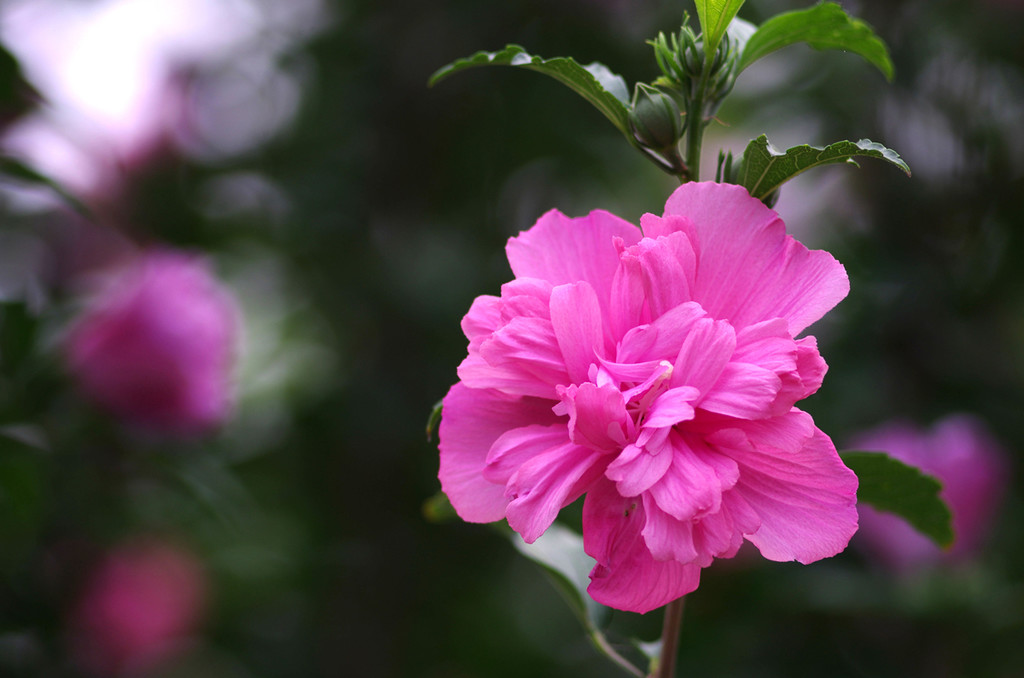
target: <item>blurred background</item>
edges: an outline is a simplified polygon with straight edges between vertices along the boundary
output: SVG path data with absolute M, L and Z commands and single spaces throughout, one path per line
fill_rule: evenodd
M 494 293 L 509 276 L 503 244 L 552 206 L 577 216 L 602 207 L 631 220 L 660 209 L 676 183 L 632 150 L 598 112 L 552 79 L 512 69 L 480 69 L 426 88 L 431 72 L 456 58 L 517 42 L 535 54 L 601 61 L 632 83 L 657 76 L 647 38 L 676 29 L 691 3 L 660 0 L 427 0 L 0 0 L 0 619 L 0 676 L 131 676 L 260 678 L 358 676 L 446 678 L 621 675 L 596 654 L 546 576 L 491 527 L 429 520 L 423 505 L 438 492 L 436 442 L 424 435 L 428 414 L 453 381 L 466 344 L 458 323 L 476 295 Z M 820 393 L 802 404 L 840 447 L 897 418 L 922 431 L 956 413 L 967 413 L 1000 462 L 974 489 L 993 504 L 972 527 L 972 549 L 896 568 L 859 546 L 813 566 L 770 563 L 748 554 L 712 566 L 686 604 L 679 672 L 681 676 L 1024 676 L 1024 512 L 1019 451 L 1024 447 L 1024 132 L 1024 3 L 1014 0 L 863 0 L 843 3 L 889 43 L 897 72 L 892 84 L 856 56 L 791 47 L 746 70 L 706 138 L 708 177 L 720 146 L 741 153 L 748 139 L 764 131 L 777 147 L 868 137 L 899 151 L 915 172 L 909 179 L 884 162 L 828 168 L 787 183 L 776 208 L 799 239 L 832 251 L 850 272 L 852 294 L 813 329 L 831 370 Z M 196 254 L 233 303 L 237 354 L 229 411 L 198 433 L 155 429 L 94 398 L 66 349 L 95 298 L 95 280 L 159 248 Z M 660 616 L 614 613 L 609 622 L 613 640 L 657 638 Z M 739 15 L 753 22 L 809 4 L 790 0 L 749 0 Z M 969 455 L 973 443 L 958 442 L 951 453 Z

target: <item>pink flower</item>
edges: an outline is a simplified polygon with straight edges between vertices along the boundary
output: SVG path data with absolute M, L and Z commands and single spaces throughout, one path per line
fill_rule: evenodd
M 169 544 L 155 541 L 137 541 L 122 545 L 107 555 L 89 577 L 70 619 L 70 640 L 72 653 L 77 663 L 88 672 L 103 676 L 142 672 L 152 669 L 175 654 L 199 624 L 206 597 L 206 581 L 202 568 L 193 555 Z
M 586 552 L 596 560 L 588 592 L 600 603 L 640 613 L 659 607 L 697 588 L 701 567 L 734 555 L 746 537 L 769 559 L 807 563 L 842 552 L 857 527 L 856 476 L 842 464 L 830 439 L 793 403 L 817 391 L 827 368 L 812 337 L 793 338 L 847 295 L 848 281 L 843 267 L 824 251 L 810 251 L 787 235 L 779 216 L 738 186 L 694 182 L 678 188 L 668 200 L 664 216 L 643 215 L 642 230 L 602 210 L 573 220 L 554 210 L 507 244 L 507 253 L 515 279 L 502 287 L 501 296 L 478 296 L 462 323 L 470 349 L 443 404 L 439 479 L 458 514 L 470 522 L 489 522 L 504 518 L 529 543 L 539 538 L 563 507 L 585 494 L 582 529 Z
M 943 560 L 962 560 L 977 553 L 990 532 L 1007 480 L 1007 456 L 982 422 L 970 416 L 961 414 L 948 417 L 936 423 L 930 431 L 923 431 L 905 422 L 893 422 L 858 436 L 852 443 L 851 449 L 883 451 L 936 477 L 944 484 L 941 495 L 951 509 L 956 542 L 948 552 L 941 549 L 898 517 L 866 507 L 861 508 L 861 532 L 855 543 L 882 562 L 895 569 L 905 571 Z
M 144 255 L 111 277 L 102 291 L 90 302 L 70 334 L 66 349 L 69 366 L 86 395 L 111 412 L 137 425 L 167 432 L 194 433 L 213 427 L 227 417 L 232 403 L 232 373 L 237 335 L 237 311 L 233 300 L 212 275 L 205 263 L 195 256 L 173 251 L 157 251 Z

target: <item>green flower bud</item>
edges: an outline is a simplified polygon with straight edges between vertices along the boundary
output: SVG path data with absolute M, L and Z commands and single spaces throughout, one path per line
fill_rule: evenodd
M 637 83 L 634 94 L 629 120 L 633 136 L 640 145 L 658 151 L 675 148 L 684 131 L 679 107 L 671 96 L 660 90 L 644 83 Z

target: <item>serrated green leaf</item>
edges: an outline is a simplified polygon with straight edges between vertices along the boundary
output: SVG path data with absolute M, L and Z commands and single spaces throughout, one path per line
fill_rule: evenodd
M 857 165 L 853 157 L 870 157 L 885 160 L 898 167 L 910 176 L 910 169 L 896 152 L 878 143 L 865 139 L 857 141 L 839 141 L 824 147 L 801 145 L 780 152 L 772 146 L 764 134 L 750 142 L 744 152 L 736 182 L 747 188 L 751 195 L 763 200 L 776 191 L 782 183 L 807 170 L 821 165 L 848 162 Z
M 628 122 L 629 108 L 629 93 L 625 81 L 602 64 L 595 62 L 585 66 L 568 57 L 558 57 L 547 59 L 527 53 L 523 47 L 509 44 L 504 50 L 497 52 L 481 51 L 467 58 L 457 60 L 439 69 L 429 78 L 428 85 L 432 86 L 455 73 L 472 68 L 484 66 L 510 66 L 528 69 L 550 76 L 567 86 L 592 104 L 624 134 L 631 139 Z
M 852 52 L 859 55 L 879 69 L 890 82 L 893 78 L 894 70 L 886 45 L 867 24 L 846 14 L 840 5 L 832 2 L 826 2 L 807 9 L 784 13 L 773 17 L 760 26 L 749 39 L 741 54 L 739 65 L 740 71 L 770 53 L 789 45 L 802 42 L 818 50 L 834 49 Z
M 696 0 L 695 4 L 703 36 L 705 54 L 709 64 L 713 57 L 721 39 L 728 29 L 730 24 L 745 0 Z
M 858 501 L 871 504 L 874 508 L 900 516 L 918 531 L 942 547 L 949 547 L 954 539 L 951 514 L 948 507 L 940 497 L 941 483 L 933 477 L 925 474 L 915 467 L 907 465 L 881 452 L 846 451 L 841 453 L 842 460 L 859 478 Z

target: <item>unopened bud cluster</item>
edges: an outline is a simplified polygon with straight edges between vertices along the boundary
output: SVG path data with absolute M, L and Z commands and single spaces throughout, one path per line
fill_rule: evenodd
M 667 37 L 662 33 L 649 43 L 654 47 L 655 56 L 663 75 L 656 83 L 677 90 L 684 101 L 687 114 L 699 114 L 703 119 L 715 110 L 732 88 L 736 78 L 738 50 L 735 40 L 727 33 L 723 35 L 709 63 L 707 58 L 703 37 L 692 30 L 684 17 L 684 22 L 678 33 Z M 693 110 L 695 105 L 700 106 L 700 111 Z

